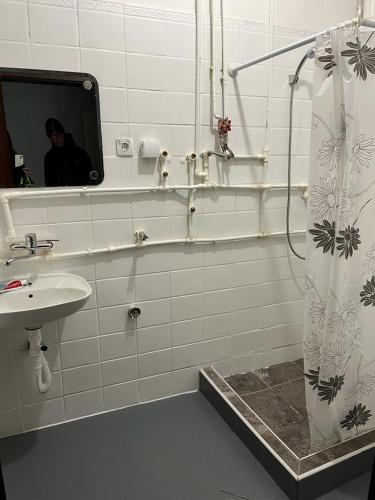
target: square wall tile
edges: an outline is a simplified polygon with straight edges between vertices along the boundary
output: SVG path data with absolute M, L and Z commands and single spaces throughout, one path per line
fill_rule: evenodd
M 73 315 L 65 318 L 58 321 L 58 328 L 60 340 L 62 342 L 81 339 L 90 337 L 94 337 L 98 335 L 98 323 L 96 310 L 89 310 L 85 311 L 80 311 Z
M 81 47 L 119 51 L 124 50 L 124 27 L 123 18 L 121 15 L 102 12 L 79 10 L 78 14 L 79 20 L 79 25 L 80 43 Z
M 138 378 L 137 356 L 133 356 L 124 358 L 108 361 L 102 363 L 102 376 L 103 386 L 111 385 L 136 379 Z
M 25 3 L 7 2 L 4 1 L 0 3 L 0 40 L 24 41 L 28 42 L 28 29 L 27 8 Z
M 154 351 L 161 350 L 169 348 L 171 345 L 171 325 L 166 324 L 142 329 L 138 328 L 137 333 L 138 346 L 138 350 L 139 354 Z
M 203 269 L 189 269 L 187 270 L 174 271 L 170 273 L 171 285 L 171 295 L 176 296 L 185 295 L 202 292 L 204 288 L 203 281 Z
M 194 124 L 195 116 L 195 94 L 191 93 L 176 93 L 168 92 L 166 101 L 167 111 L 167 121 L 169 124 L 186 125 L 190 125 Z
M 106 361 L 118 358 L 122 358 L 128 356 L 132 356 L 137 354 L 137 338 L 135 332 L 131 331 L 131 332 L 120 333 L 105 335 L 100 337 L 101 360 Z
M 162 373 L 171 371 L 171 349 L 166 350 L 151 352 L 145 354 L 141 354 L 138 356 L 139 372 L 139 377 L 141 378 L 159 374 Z
M 20 408 L 9 409 L 11 410 L 0 411 L 0 437 L 4 437 L 8 435 L 12 435 L 22 433 L 23 429 L 22 414 Z
M 171 374 L 169 373 L 159 375 L 139 380 L 139 398 L 141 402 L 149 401 L 167 397 L 172 394 L 172 387 Z
M 70 342 L 65 342 L 60 345 L 60 352 L 62 369 L 71 368 L 99 362 L 99 345 L 98 338 L 90 338 L 92 339 L 81 340 Z
M 91 196 L 90 201 L 92 219 L 96 220 L 127 219 L 131 217 L 131 202 L 130 195 L 124 193 L 116 195 L 114 193 L 109 196 Z M 121 89 L 111 89 L 111 91 L 118 92 L 123 92 Z
M 156 273 L 165 271 L 169 271 L 169 246 L 164 246 L 160 247 L 152 247 L 145 249 L 139 248 L 133 255 L 134 262 L 133 266 L 133 270 L 135 274 L 139 274 Z
M 199 372 L 200 366 L 178 370 L 171 373 L 172 378 L 172 383 L 173 395 L 181 394 L 187 392 L 193 391 L 197 391 L 199 387 Z
M 0 382 L 0 410 L 3 410 L 12 408 L 17 407 L 19 403 L 19 399 L 17 383 L 14 379 L 13 381 Z
M 105 122 L 125 122 L 127 119 L 127 95 L 125 89 L 113 89 L 101 88 L 100 91 L 100 104 L 101 120 Z M 106 196 L 104 199 L 101 197 L 95 197 L 103 201 L 110 201 Z
M 15 356 L 13 350 L 8 352 L 0 352 L 0 382 L 5 382 L 9 380 L 14 380 L 17 378 L 16 361 Z
M 169 297 L 170 293 L 169 273 L 154 273 L 152 274 L 147 274 L 135 277 L 135 281 L 136 301 L 144 301 L 162 298 Z
M 130 220 L 125 219 L 121 220 L 113 220 L 103 221 L 99 220 L 92 223 L 93 237 L 94 248 L 103 248 L 113 245 L 122 245 L 132 243 L 134 242 L 134 236 L 132 228 L 132 224 Z
M 57 7 L 41 5 L 28 5 L 29 14 L 30 36 L 32 42 L 60 45 L 77 46 L 78 42 L 77 14 L 75 9 Z
M 181 346 L 172 348 L 172 370 L 177 370 L 202 364 L 203 360 L 203 343 L 196 343 L 194 344 Z
M 43 69 L 61 71 L 80 71 L 80 58 L 79 49 L 74 47 L 54 46 L 31 44 L 31 57 L 32 67 L 38 69 Z
M 100 327 L 100 334 L 103 335 L 114 333 L 129 331 L 135 329 L 135 321 L 128 318 L 128 313 L 129 305 L 124 305 L 122 306 L 116 306 L 103 308 L 98 310 L 99 323 Z
M 128 304 L 134 301 L 135 294 L 134 279 L 133 277 L 124 277 L 120 278 L 114 278 L 106 280 L 97 280 L 97 295 L 99 307 L 116 306 L 114 305 Z
M 35 429 L 41 427 L 61 422 L 65 420 L 65 416 L 63 400 L 62 398 L 45 401 L 44 402 L 22 407 L 22 413 L 25 430 Z
M 125 16 L 125 36 L 126 50 L 129 52 L 140 53 L 154 55 L 165 55 L 166 47 L 165 22 L 158 20 Z
M 203 298 L 202 294 L 196 294 L 194 295 L 186 295 L 188 296 L 175 297 L 171 299 L 171 321 L 176 322 L 201 317 L 203 314 Z
M 21 43 L 15 44 L 12 42 L 0 41 L 0 59 L 4 67 L 9 67 L 20 68 L 31 67 L 31 54 L 30 47 L 28 43 Z
M 118 52 L 103 51 L 91 49 L 81 49 L 82 71 L 90 73 L 97 79 L 100 85 L 111 87 L 125 87 L 125 60 L 124 53 Z
M 102 389 L 96 389 L 91 391 L 86 392 L 82 392 L 78 394 L 74 394 L 70 396 L 65 396 L 64 398 L 66 417 L 68 419 L 72 419 L 94 414 L 103 411 L 102 396 Z
M 170 299 L 161 299 L 157 300 L 145 302 L 141 302 L 137 305 L 141 308 L 141 314 L 137 321 L 137 328 L 144 328 L 150 326 L 158 325 L 170 322 Z
M 163 92 L 157 91 L 129 90 L 128 93 L 128 120 L 132 123 L 167 123 L 167 105 L 166 96 Z
M 133 272 L 134 258 L 132 252 L 124 252 L 126 251 L 109 254 L 96 255 L 95 260 L 95 268 L 97 280 L 98 279 L 115 278 L 121 276 L 130 276 Z
M 133 381 L 131 382 L 121 383 L 116 385 L 108 386 L 103 388 L 104 406 L 104 410 L 111 410 L 126 407 L 138 403 L 138 381 Z
M 134 54 L 126 53 L 127 79 L 127 85 L 129 89 L 160 90 L 165 90 L 165 59 L 161 57 Z
M 166 25 L 166 55 L 176 57 L 188 59 L 195 59 L 195 27 L 193 24 L 189 24 L 172 22 L 168 22 Z
M 70 196 L 58 197 L 50 197 L 43 200 L 43 203 L 46 208 L 47 219 L 48 223 L 64 223 L 69 222 L 90 221 L 91 219 L 90 209 L 87 196 L 78 195 L 80 196 Z
M 70 223 L 48 224 L 48 229 L 53 236 L 60 241 L 55 243 L 56 252 L 72 252 L 81 250 L 85 248 L 90 248 L 92 240 L 91 227 L 91 222 L 72 222 Z
M 199 342 L 203 339 L 203 322 L 202 318 L 199 318 L 191 320 L 178 322 L 172 324 L 172 347 Z
M 64 395 L 69 394 L 76 393 L 93 389 L 97 388 L 101 386 L 101 373 L 99 363 L 94 365 L 89 365 L 65 370 L 64 369 L 62 373 L 63 379 L 63 385 Z
M 191 60 L 171 58 L 167 58 L 165 62 L 166 78 L 166 90 L 177 92 L 195 92 L 195 62 Z
M 207 317 L 203 318 L 203 326 L 204 336 L 205 340 L 210 340 L 214 338 L 226 337 L 231 335 L 236 332 L 238 320 L 238 313 L 229 313 L 227 314 L 221 314 Z M 249 328 L 250 330 L 250 323 Z

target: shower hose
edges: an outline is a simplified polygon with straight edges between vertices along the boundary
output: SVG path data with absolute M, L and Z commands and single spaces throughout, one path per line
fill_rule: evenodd
M 293 254 L 300 259 L 305 260 L 305 258 L 296 251 L 291 240 L 290 231 L 290 217 L 291 195 L 291 172 L 292 150 L 293 122 L 293 112 L 294 98 L 295 86 L 299 79 L 299 74 L 305 62 L 310 58 L 314 57 L 315 51 L 312 47 L 305 55 L 300 62 L 294 75 L 291 76 L 290 85 L 291 90 L 290 92 L 289 115 L 289 126 L 288 149 L 288 177 L 287 200 L 286 223 L 286 227 L 287 239 L 289 247 Z

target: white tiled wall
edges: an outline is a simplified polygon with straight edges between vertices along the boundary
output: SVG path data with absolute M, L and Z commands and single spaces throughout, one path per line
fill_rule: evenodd
M 23 331 L 0 332 L 0 435 L 9 434 L 196 389 L 199 367 L 212 363 L 224 372 L 239 371 L 296 358 L 301 355 L 303 274 L 304 264 L 290 256 L 284 239 L 187 247 L 169 246 L 58 262 L 14 264 L 7 273 L 16 276 L 26 272 L 68 271 L 84 276 L 93 287 L 94 295 L 82 312 L 43 328 L 48 358 L 54 375 L 50 392 L 41 396 L 31 391 L 26 337 Z M 90 72 L 99 80 L 105 169 L 104 186 L 153 185 L 159 181 L 156 164 L 134 158 L 124 159 L 115 157 L 114 139 L 120 136 L 133 136 L 136 152 L 143 138 L 157 138 L 170 153 L 170 184 L 187 184 L 185 154 L 194 150 L 195 0 L 137 0 L 121 3 L 97 0 L 0 0 L 0 66 L 80 71 Z M 60 239 L 58 252 L 133 242 L 135 231 L 143 229 L 154 239 L 186 237 L 186 193 L 158 193 L 14 201 L 12 207 L 18 235 L 34 229 L 38 234 L 51 233 Z M 270 165 L 268 182 L 285 182 L 289 89 L 288 78 L 304 52 L 304 48 L 273 60 L 272 66 L 261 64 L 240 74 L 237 83 L 228 78 L 228 109 L 233 122 L 231 145 L 236 154 L 263 152 L 268 106 L 270 102 Z M 354 15 L 356 1 L 227 0 L 227 63 L 239 63 L 265 52 L 271 43 L 276 48 Z M 193 233 L 198 237 L 246 234 L 259 231 L 258 195 L 235 191 L 196 194 Z M 295 105 L 294 181 L 307 181 L 311 106 L 311 61 L 302 74 Z M 208 0 L 204 1 L 203 29 L 201 150 L 214 147 L 214 137 L 209 126 L 209 37 Z M 260 182 L 263 168 L 260 164 L 236 161 L 231 165 L 211 164 L 210 180 L 231 183 Z M 265 228 L 270 231 L 284 230 L 286 192 L 277 192 L 266 199 Z M 293 199 L 293 228 L 304 229 L 305 204 L 298 196 Z M 130 303 L 138 303 L 143 312 L 137 323 L 126 318 Z M 296 247 L 303 252 L 303 238 L 296 238 Z M 269 70 L 272 84 L 268 90 Z

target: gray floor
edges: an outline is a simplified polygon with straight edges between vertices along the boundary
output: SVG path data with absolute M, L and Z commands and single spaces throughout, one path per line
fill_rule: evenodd
M 0 440 L 0 455 L 3 465 L 8 500 L 231 500 L 287 500 L 285 495 L 201 394 L 197 393 L 130 408 L 50 428 Z M 322 497 L 321 500 L 366 500 L 369 476 L 363 476 Z

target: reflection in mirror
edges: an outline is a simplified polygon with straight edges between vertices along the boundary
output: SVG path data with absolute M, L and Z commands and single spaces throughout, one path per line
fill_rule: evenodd
M 98 185 L 103 179 L 103 171 L 98 88 L 95 78 L 87 74 L 0 68 L 0 188 L 9 187 L 48 187 Z

